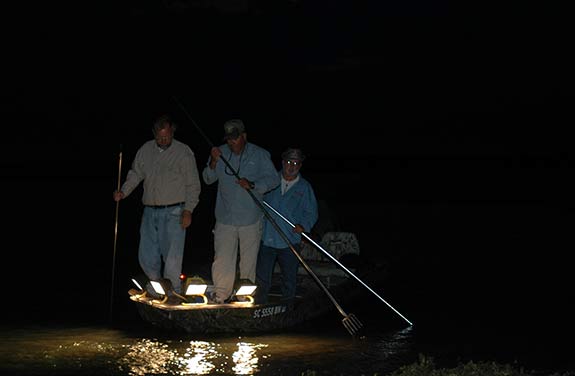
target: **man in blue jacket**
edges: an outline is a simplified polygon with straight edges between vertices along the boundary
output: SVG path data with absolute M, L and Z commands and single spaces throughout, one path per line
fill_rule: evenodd
M 301 249 L 302 232 L 309 232 L 318 219 L 318 210 L 317 201 L 312 186 L 300 173 L 305 157 L 301 149 L 289 148 L 282 154 L 282 168 L 279 173 L 281 177 L 281 182 L 279 187 L 265 194 L 264 201 L 293 223 L 293 227 L 274 213 L 269 214 L 299 253 Z M 296 296 L 297 273 L 299 261 L 292 251 L 289 246 L 270 221 L 265 219 L 262 240 L 258 256 L 256 275 L 258 288 L 256 292 L 256 303 L 267 303 L 274 267 L 277 260 L 281 270 L 281 290 L 283 299 L 290 299 Z

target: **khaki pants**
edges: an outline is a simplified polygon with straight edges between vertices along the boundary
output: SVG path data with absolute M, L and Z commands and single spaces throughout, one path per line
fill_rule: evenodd
M 248 279 L 255 283 L 257 257 L 261 240 L 263 219 L 252 225 L 244 226 L 235 226 L 216 223 L 214 230 L 214 260 L 212 264 L 212 278 L 214 285 L 214 290 L 218 299 L 225 300 L 232 295 L 236 274 L 236 268 L 239 244 L 239 275 L 240 279 Z

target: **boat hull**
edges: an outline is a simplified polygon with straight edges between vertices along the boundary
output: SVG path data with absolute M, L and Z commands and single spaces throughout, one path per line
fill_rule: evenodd
M 252 333 L 276 331 L 295 326 L 334 311 L 336 307 L 325 292 L 309 277 L 298 276 L 298 290 L 302 295 L 290 300 L 282 300 L 270 298 L 270 303 L 264 304 L 257 304 L 238 302 L 225 304 L 181 305 L 176 306 L 163 304 L 156 300 L 136 294 L 131 294 L 130 298 L 135 302 L 140 316 L 146 321 L 154 326 L 172 331 L 191 333 Z M 356 282 L 348 277 L 340 277 L 336 279 L 332 277 L 329 282 L 324 280 L 324 285 L 329 287 L 330 294 L 343 307 L 350 303 L 360 295 L 361 291 Z M 382 273 L 376 273 L 380 278 Z

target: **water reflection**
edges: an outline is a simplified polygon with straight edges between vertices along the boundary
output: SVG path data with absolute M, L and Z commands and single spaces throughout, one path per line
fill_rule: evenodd
M 128 346 L 129 352 L 119 360 L 119 369 L 128 371 L 130 375 L 168 374 L 175 375 L 206 375 L 212 372 L 239 375 L 250 375 L 258 372 L 258 350 L 267 347 L 268 344 L 240 342 L 236 344 L 236 348 L 231 355 L 232 362 L 230 365 L 228 353 L 233 349 L 228 349 L 227 346 L 205 341 L 189 341 L 187 348 L 181 343 L 166 343 L 146 339 L 142 339 Z
M 130 375 L 163 374 L 174 374 L 178 366 L 178 357 L 177 352 L 169 348 L 168 344 L 153 341 L 146 339 L 137 341 L 132 345 L 128 345 L 129 352 L 119 360 L 119 369 L 128 369 Z
M 3 375 L 17 375 L 34 374 L 38 375 L 67 374 L 81 375 L 96 374 L 121 375 L 207 375 L 211 374 L 250 375 L 300 374 L 309 371 L 314 371 L 318 374 L 372 374 L 383 371 L 391 365 L 401 366 L 401 356 L 410 350 L 410 331 L 401 331 L 354 341 L 345 332 L 341 335 L 308 333 L 268 335 L 264 336 L 212 338 L 183 338 L 143 336 L 132 336 L 120 330 L 94 327 L 76 328 L 57 328 L 51 329 L 30 327 L 19 329 L 3 329 L 4 339 L 0 345 L 0 369 Z
M 233 357 L 234 365 L 232 369 L 236 375 L 247 375 L 254 374 L 258 369 L 258 363 L 259 359 L 257 356 L 257 350 L 269 346 L 266 344 L 254 344 L 241 342 L 237 344 L 239 349 L 233 353 Z
M 185 368 L 186 374 L 193 374 L 202 375 L 209 374 L 215 367 L 212 361 L 214 359 L 218 356 L 214 343 L 201 341 L 191 341 L 190 346 L 186 351 L 183 361 Z

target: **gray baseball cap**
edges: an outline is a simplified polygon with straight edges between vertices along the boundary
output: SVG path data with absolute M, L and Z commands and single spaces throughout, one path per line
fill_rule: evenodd
M 283 160 L 295 160 L 304 161 L 305 157 L 301 149 L 293 148 L 289 148 L 283 152 L 281 156 Z
M 231 139 L 235 139 L 245 132 L 245 127 L 243 121 L 239 119 L 233 119 L 226 121 L 224 124 L 224 140 Z

